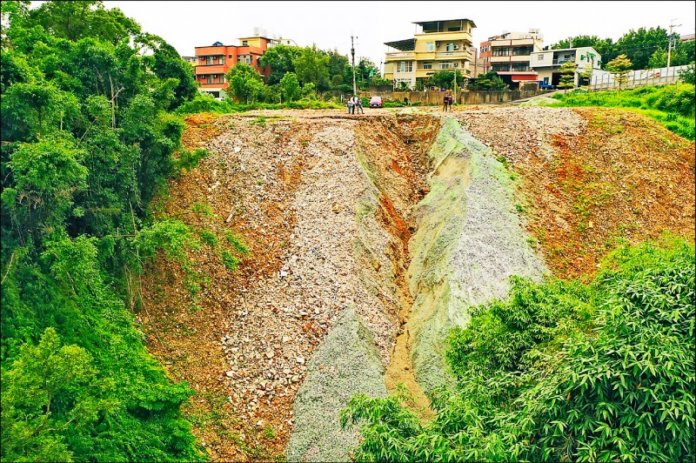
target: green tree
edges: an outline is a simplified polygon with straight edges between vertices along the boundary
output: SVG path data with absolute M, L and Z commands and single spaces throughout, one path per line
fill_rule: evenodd
M 289 72 L 295 72 L 294 61 L 301 53 L 301 47 L 282 45 L 277 45 L 266 50 L 259 60 L 259 64 L 264 67 L 268 66 L 270 69 L 270 73 L 266 81 L 267 85 L 273 85 L 278 84 L 285 74 Z
M 256 99 L 259 95 L 263 86 L 262 77 L 254 68 L 247 64 L 243 63 L 239 63 L 229 70 L 225 78 L 229 83 L 229 91 L 236 100 L 244 103 L 248 103 Z
M 328 64 L 328 69 L 332 88 L 336 89 L 343 84 L 350 82 L 352 82 L 352 71 L 348 57 L 341 55 L 336 49 L 328 52 L 329 61 Z
M 577 66 L 575 62 L 570 60 L 563 63 L 560 67 L 560 78 L 558 88 L 563 89 L 573 88 L 575 85 L 575 77 Z
M 73 461 L 74 455 L 66 441 L 71 433 L 71 427 L 77 429 L 93 425 L 101 414 L 108 414 L 113 408 L 113 403 L 100 397 L 101 393 L 108 392 L 109 384 L 98 381 L 90 353 L 77 345 L 61 346 L 59 337 L 53 328 L 46 328 L 38 345 L 25 344 L 17 357 L 7 371 L 2 396 L 2 434 L 3 460 L 8 461 Z
M 669 40 L 667 30 L 660 27 L 646 29 L 642 28 L 635 30 L 630 30 L 625 34 L 616 42 L 615 53 L 613 56 L 605 58 L 605 63 L 623 54 L 629 59 L 632 64 L 632 69 L 644 69 L 648 67 L 648 63 L 652 54 L 659 49 L 667 50 Z
M 316 46 L 304 48 L 293 62 L 298 79 L 303 86 L 309 83 L 313 83 L 320 92 L 329 89 L 329 76 L 328 65 L 330 60 L 329 56 L 317 49 Z
M 177 79 L 173 86 L 174 95 L 170 103 L 162 109 L 172 110 L 179 106 L 185 101 L 192 99 L 197 93 L 194 70 L 189 63 L 183 60 L 175 49 L 161 38 L 157 36 L 149 34 L 141 34 L 139 39 L 141 44 L 146 45 L 153 53 L 152 57 L 154 61 L 152 65 L 152 69 L 159 79 Z
M 659 49 L 652 54 L 648 62 L 647 68 L 652 69 L 666 67 L 667 63 L 667 51 Z
M 86 187 L 87 169 L 79 162 L 84 156 L 84 152 L 77 149 L 74 142 L 64 139 L 51 138 L 35 143 L 20 144 L 14 153 L 8 165 L 15 180 L 14 186 L 2 190 L 2 205 L 7 208 L 11 215 L 13 224 L 20 233 L 20 239 L 27 239 L 22 233 L 38 238 L 41 232 L 51 233 L 58 229 L 62 229 L 70 214 L 70 210 L 74 203 L 73 199 L 75 194 Z
M 299 98 L 301 94 L 301 89 L 297 77 L 294 73 L 288 72 L 283 77 L 280 82 L 281 92 L 285 101 L 293 101 Z
M 143 258 L 134 242 L 142 227 L 152 220 L 147 213 L 149 200 L 177 169 L 172 156 L 179 149 L 184 121 L 166 112 L 191 97 L 192 81 L 172 47 L 158 37 L 140 33 L 139 25 L 116 10 L 106 9 L 101 2 L 46 2 L 30 10 L 25 2 L 2 2 L 2 123 L 0 153 L 2 196 L 0 230 L 2 285 L 0 312 L 1 343 L 2 435 L 0 458 L 4 461 L 191 461 L 201 460 L 189 423 L 182 418 L 180 407 L 193 392 L 184 384 L 174 384 L 148 352 L 125 302 L 137 300 L 129 281 L 142 270 Z
M 506 88 L 505 82 L 497 75 L 495 71 L 490 71 L 474 79 L 471 79 L 469 83 L 469 88 L 473 90 L 502 90 Z
M 429 80 L 429 84 L 442 88 L 448 89 L 452 89 L 456 71 L 457 86 L 460 90 L 464 83 L 464 78 L 458 70 L 454 71 L 441 70 L 431 75 Z
M 366 58 L 361 58 L 356 68 L 356 77 L 359 81 L 359 85 L 362 89 L 366 89 L 373 85 L 374 78 L 380 78 L 380 72 L 376 65 L 373 62 Z
M 114 45 L 125 37 L 132 37 L 140 32 L 140 26 L 134 21 L 126 16 L 118 9 L 105 9 L 101 1 L 95 0 L 85 1 L 66 1 L 48 2 L 41 4 L 38 8 L 28 11 L 26 26 L 39 25 L 56 37 L 74 41 L 87 37 L 91 37 L 114 44 Z
M 680 72 L 680 80 L 685 83 L 688 83 L 694 85 L 695 83 L 695 65 L 692 61 L 687 68 Z
M 627 74 L 632 68 L 632 64 L 630 60 L 627 56 L 622 54 L 617 57 L 611 61 L 607 63 L 607 70 L 614 76 L 614 80 L 618 83 L 620 89 L 628 80 Z

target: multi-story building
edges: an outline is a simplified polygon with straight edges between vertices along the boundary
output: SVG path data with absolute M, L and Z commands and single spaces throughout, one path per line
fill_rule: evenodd
M 475 78 L 485 73 L 483 61 L 479 55 L 478 49 L 475 47 L 469 47 L 472 55 L 472 60 L 470 64 L 470 70 L 471 72 L 470 77 Z
M 196 79 L 200 86 L 200 90 L 211 94 L 216 97 L 224 97 L 228 84 L 225 77 L 230 68 L 241 62 L 251 65 L 263 76 L 267 76 L 271 70 L 262 68 L 259 64 L 259 59 L 269 47 L 276 44 L 276 40 L 261 36 L 239 38 L 239 45 L 224 45 L 219 41 L 210 46 L 195 47 L 196 64 L 195 69 Z
M 471 47 L 472 43 L 471 31 L 476 26 L 472 20 L 466 19 L 453 19 L 421 22 L 415 22 L 416 32 L 413 38 L 385 43 L 389 50 L 385 55 L 384 78 L 393 81 L 395 86 L 399 86 L 402 82 L 410 88 L 415 88 L 418 82 L 424 83 L 433 73 L 443 70 L 458 70 L 466 77 L 471 77 L 470 63 L 472 59 Z
M 560 80 L 560 66 L 567 61 L 573 61 L 577 65 L 574 83 L 574 87 L 579 85 L 580 74 L 589 67 L 598 71 L 601 67 L 601 56 L 593 47 L 579 47 L 573 48 L 538 51 L 531 54 L 530 65 L 533 70 L 538 74 L 538 80 L 543 81 L 548 84 L 557 86 Z
M 528 33 L 514 32 L 506 32 L 502 34 L 490 37 L 485 41 L 480 43 L 480 58 L 483 64 L 484 72 L 494 71 L 507 83 L 514 87 L 526 81 L 536 81 L 537 77 L 530 66 L 530 57 L 533 52 L 542 50 L 543 39 L 537 29 L 531 29 Z
M 491 70 L 498 72 L 530 71 L 530 57 L 531 53 L 542 49 L 543 39 L 539 34 L 539 30 L 533 29 L 528 33 L 514 32 L 506 32 L 502 34 L 490 37 L 484 42 L 480 43 L 481 57 L 486 72 Z

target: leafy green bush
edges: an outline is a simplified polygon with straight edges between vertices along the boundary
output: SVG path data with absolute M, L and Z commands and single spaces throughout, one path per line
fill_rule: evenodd
M 339 109 L 344 108 L 339 103 L 308 99 L 304 98 L 299 100 L 283 103 L 261 103 L 239 104 L 226 101 L 221 102 L 207 96 L 201 96 L 188 103 L 184 103 L 176 112 L 181 115 L 203 112 L 224 113 L 234 113 L 255 110 L 301 109 Z
M 176 111 L 177 114 L 182 115 L 201 113 L 209 112 L 212 113 L 228 113 L 233 112 L 232 105 L 229 100 L 219 101 L 207 94 L 199 93 L 195 98 L 182 104 Z
M 437 417 L 427 425 L 419 424 L 414 413 L 404 407 L 399 397 L 379 398 L 356 396 L 342 414 L 343 424 L 360 423 L 363 440 L 356 452 L 356 460 L 404 461 L 425 460 L 462 461 L 590 461 L 690 461 L 696 458 L 694 392 L 696 385 L 694 337 L 695 257 L 693 244 L 677 238 L 664 238 L 659 242 L 619 248 L 604 261 L 600 272 L 591 284 L 553 280 L 538 284 L 515 279 L 509 299 L 475 309 L 470 325 L 451 333 L 447 357 L 458 384 L 454 391 L 442 391 L 432 398 Z

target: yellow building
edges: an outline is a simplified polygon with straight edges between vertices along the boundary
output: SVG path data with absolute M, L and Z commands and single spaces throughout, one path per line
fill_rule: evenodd
M 471 50 L 472 40 L 471 32 L 476 26 L 472 20 L 466 19 L 452 19 L 421 22 L 415 22 L 417 28 L 414 38 L 384 43 L 389 47 L 385 57 L 384 78 L 393 81 L 396 87 L 400 86 L 402 82 L 410 88 L 415 88 L 418 81 L 426 81 L 430 75 L 442 70 L 457 70 L 465 77 L 471 76 L 470 64 L 473 57 Z

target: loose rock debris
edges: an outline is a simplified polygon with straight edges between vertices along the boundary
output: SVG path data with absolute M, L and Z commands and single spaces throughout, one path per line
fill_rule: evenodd
M 312 364 L 314 351 L 348 309 L 369 329 L 383 365 L 388 365 L 410 298 L 404 271 L 409 266 L 408 242 L 417 229 L 413 208 L 428 192 L 429 168 L 425 154 L 440 125 L 440 114 L 401 114 L 384 110 L 357 117 L 331 111 L 261 111 L 240 116 L 195 115 L 189 118 L 184 140 L 188 148 L 205 147 L 212 153 L 198 167 L 173 183 L 161 215 L 180 218 L 196 229 L 211 229 L 222 244 L 228 231 L 239 237 L 250 249 L 235 272 L 228 272 L 215 250 L 207 246 L 189 254 L 201 274 L 209 276 L 194 299 L 185 288 L 185 272 L 162 256 L 142 279 L 143 310 L 139 313 L 151 351 L 161 359 L 175 379 L 188 381 L 196 393 L 185 410 L 213 461 L 267 460 L 284 454 L 294 424 L 293 401 Z M 609 251 L 612 237 L 623 236 L 632 241 L 654 236 L 665 229 L 693 237 L 694 145 L 670 133 L 645 118 L 626 111 L 552 108 L 489 108 L 449 113 L 509 165 L 510 176 L 517 176 L 519 212 L 551 271 L 562 277 L 592 273 L 598 259 Z

